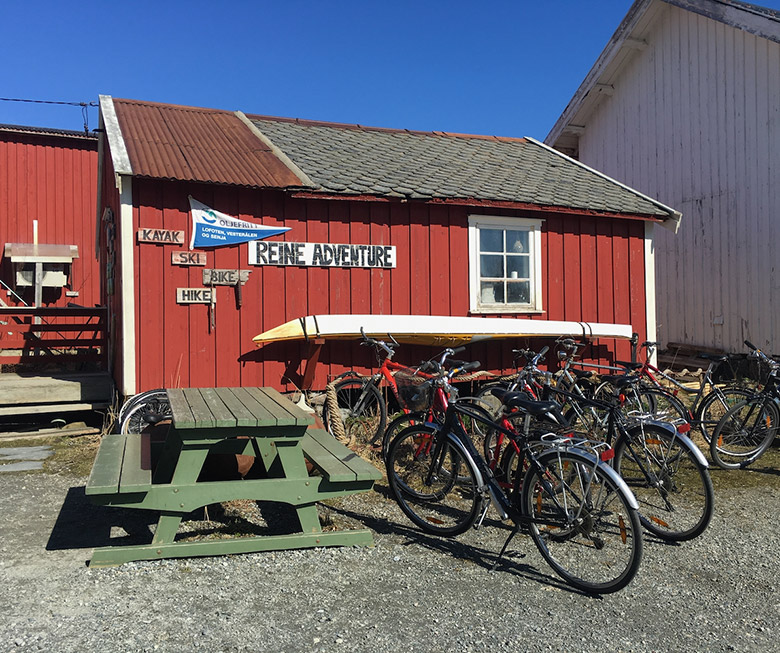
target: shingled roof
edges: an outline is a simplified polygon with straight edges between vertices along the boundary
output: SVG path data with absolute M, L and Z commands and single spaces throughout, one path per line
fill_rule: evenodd
M 294 190 L 341 196 L 370 196 L 428 201 L 457 201 L 463 203 L 503 202 L 515 205 L 562 208 L 601 214 L 638 215 L 677 222 L 679 213 L 532 139 L 493 137 L 432 132 L 418 132 L 280 118 L 110 98 L 101 95 L 101 110 L 117 172 L 134 176 Z
M 405 197 L 411 199 L 450 199 L 498 201 L 593 211 L 671 217 L 670 209 L 570 159 L 532 139 L 491 137 L 430 132 L 417 132 L 249 116 L 253 124 L 303 171 L 319 190 L 331 193 Z

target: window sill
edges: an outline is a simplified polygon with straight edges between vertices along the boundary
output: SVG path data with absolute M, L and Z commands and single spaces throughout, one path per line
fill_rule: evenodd
M 535 315 L 544 315 L 545 311 L 542 309 L 527 307 L 520 308 L 508 306 L 496 306 L 494 307 L 482 307 L 470 310 L 470 314 L 475 315 L 502 314 Z

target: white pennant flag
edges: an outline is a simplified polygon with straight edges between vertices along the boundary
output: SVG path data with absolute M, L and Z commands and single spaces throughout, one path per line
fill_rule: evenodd
M 249 241 L 258 240 L 286 232 L 290 228 L 280 227 L 267 227 L 241 220 L 215 210 L 189 196 L 193 223 L 192 236 L 189 249 L 226 246 Z

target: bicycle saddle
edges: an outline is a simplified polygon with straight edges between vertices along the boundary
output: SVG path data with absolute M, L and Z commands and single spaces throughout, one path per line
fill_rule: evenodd
M 522 391 L 518 392 L 509 392 L 495 387 L 491 392 L 504 405 L 510 408 L 516 408 L 535 417 L 553 418 L 556 423 L 564 423 L 561 419 L 561 407 L 558 402 L 551 400 L 540 400 L 532 399 L 528 393 Z
M 642 367 L 643 365 L 642 363 L 626 361 L 617 361 L 616 359 L 615 363 L 626 368 L 630 370 L 636 370 Z

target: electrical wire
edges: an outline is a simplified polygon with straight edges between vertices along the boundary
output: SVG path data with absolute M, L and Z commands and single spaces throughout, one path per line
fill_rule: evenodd
M 13 102 L 33 103 L 38 104 L 76 106 L 81 107 L 85 133 L 89 133 L 88 124 L 88 108 L 99 106 L 97 102 L 74 102 L 62 101 L 40 100 L 13 98 L 0 98 L 0 101 Z

